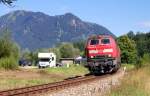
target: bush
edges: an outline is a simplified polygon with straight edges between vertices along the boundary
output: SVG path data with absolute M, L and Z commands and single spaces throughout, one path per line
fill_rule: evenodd
M 134 41 L 127 37 L 129 36 L 125 35 L 123 36 L 121 36 L 117 39 L 119 47 L 120 47 L 121 51 L 121 59 L 122 63 L 128 63 L 128 64 L 132 63 L 132 64 L 136 63 L 137 58 L 137 54 L 136 45 Z
M 80 55 L 80 50 L 76 48 L 74 48 L 73 44 L 69 43 L 62 43 L 59 47 L 59 48 L 61 55 L 62 58 L 74 58 L 76 56 Z
M 60 51 L 59 48 L 51 48 L 50 47 L 49 52 L 51 52 L 55 53 L 56 57 L 56 59 L 58 62 L 61 57 Z
M 148 54 L 144 54 L 142 60 L 142 64 L 145 66 L 150 64 L 150 54 L 146 53 Z
M 140 68 L 145 66 L 146 66 L 146 67 L 150 65 L 150 54 L 146 53 L 148 54 L 144 54 L 143 57 L 144 58 L 138 58 L 136 63 L 135 66 L 138 70 Z
M 15 58 L 11 56 L 9 57 L 5 58 L 7 57 L 3 58 L 1 58 L 0 61 L 0 68 L 8 70 L 9 69 L 13 69 L 11 70 L 19 68 L 18 67 L 18 65 L 16 61 L 16 58 Z
M 11 35 L 9 31 L 7 30 L 6 30 L 2 32 L 0 38 L 0 68 L 9 69 L 16 69 L 17 67 L 17 63 L 19 59 L 19 51 L 20 53 L 18 45 L 11 39 Z
M 136 60 L 135 68 L 138 69 L 142 67 L 143 66 L 142 59 L 143 58 L 138 57 L 137 62 Z

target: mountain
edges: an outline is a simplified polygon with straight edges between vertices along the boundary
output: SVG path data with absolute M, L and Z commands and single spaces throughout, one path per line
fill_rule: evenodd
M 38 48 L 47 48 L 55 46 L 55 44 L 62 42 L 71 42 L 83 39 L 86 39 L 89 35 L 96 34 L 106 34 L 115 36 L 109 31 L 109 30 L 102 26 L 97 24 L 83 21 L 79 18 L 71 13 L 67 13 L 63 15 L 50 16 L 40 12 L 34 12 L 21 10 L 17 10 L 17 11 L 12 12 L 0 17 L 0 31 L 1 31 L 7 28 L 12 31 L 12 37 L 21 47 L 22 48 L 27 48 L 31 50 L 34 50 Z

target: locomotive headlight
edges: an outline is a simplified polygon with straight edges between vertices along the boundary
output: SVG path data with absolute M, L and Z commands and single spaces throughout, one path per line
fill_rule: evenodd
M 108 52 L 113 52 L 113 49 L 105 49 L 104 48 L 103 53 Z
M 90 55 L 92 53 L 98 53 L 98 50 L 89 50 Z
M 91 56 L 91 58 L 94 58 L 94 56 Z
M 111 54 L 108 54 L 108 57 L 111 57 Z

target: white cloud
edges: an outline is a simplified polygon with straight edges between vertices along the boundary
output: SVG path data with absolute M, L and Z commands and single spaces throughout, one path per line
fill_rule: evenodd
M 143 21 L 145 22 L 140 22 L 138 25 L 138 26 L 146 28 L 150 28 L 150 21 Z

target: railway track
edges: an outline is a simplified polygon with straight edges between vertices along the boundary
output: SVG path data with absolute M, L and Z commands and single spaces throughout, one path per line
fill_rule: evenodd
M 9 90 L 4 91 L 0 91 L 0 96 L 29 96 L 38 95 L 42 93 L 50 92 L 54 92 L 59 90 L 73 86 L 75 86 L 79 85 L 83 83 L 87 83 L 97 79 L 105 78 L 110 76 L 110 74 L 106 74 L 108 75 L 96 76 L 91 75 L 89 76 L 79 77 L 75 78 L 67 79 L 63 81 L 52 83 L 45 84 L 41 85 L 37 85 L 29 87 L 20 88 Z

